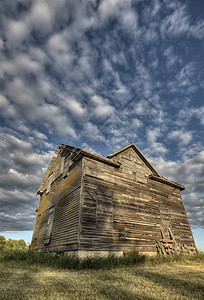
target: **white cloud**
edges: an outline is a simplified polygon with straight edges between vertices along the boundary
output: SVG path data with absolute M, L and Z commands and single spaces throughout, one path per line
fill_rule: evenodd
M 152 1 L 153 3 L 153 9 L 151 11 L 152 16 L 154 16 L 154 17 L 159 13 L 161 9 L 161 5 L 159 1 L 157 0 Z
M 39 139 L 42 140 L 47 140 L 48 139 L 46 135 L 44 133 L 40 132 L 37 130 L 32 130 L 33 135 Z
M 36 111 L 36 115 L 33 117 L 33 121 L 36 120 L 41 120 L 41 122 L 43 122 L 50 132 L 52 132 L 54 127 L 61 135 L 65 135 L 67 134 L 75 137 L 76 135 L 75 129 L 73 127 L 71 120 L 62 110 L 61 108 L 56 106 L 57 105 L 49 104 L 45 104 L 43 105 L 38 107 Z
M 190 27 L 190 34 L 194 37 L 201 40 L 202 38 L 203 40 L 204 34 L 204 22 L 203 20 L 199 20 L 201 21 L 198 21 L 198 23 Z
M 0 109 L 4 109 L 4 108 L 8 107 L 9 103 L 8 99 L 3 95 L 0 94 Z
M 62 104 L 63 106 L 67 107 L 73 116 L 78 117 L 85 117 L 87 115 L 87 111 L 86 107 L 83 107 L 82 104 L 75 99 L 73 98 L 68 98 L 70 99 L 65 99 Z
M 166 32 L 173 35 L 177 35 L 184 34 L 187 32 L 188 32 L 189 27 L 189 23 L 188 16 L 186 12 L 185 6 L 181 6 L 176 9 L 175 9 L 172 14 L 169 14 L 164 21 L 161 26 L 161 31 L 164 35 L 164 31 L 166 34 Z
M 33 4 L 30 16 L 29 17 L 30 22 L 31 22 L 33 27 L 44 31 L 49 29 L 50 30 L 52 29 L 53 21 L 54 16 L 48 1 L 42 0 L 37 0 L 33 2 Z
M 136 118 L 134 118 L 130 121 L 132 121 L 134 127 L 136 128 L 140 128 L 142 125 L 142 121 Z
M 32 61 L 36 61 L 42 64 L 48 63 L 49 60 L 47 54 L 44 50 L 39 47 L 36 47 L 30 46 L 28 50 L 29 50 L 28 53 L 29 56 Z
M 97 139 L 95 140 L 100 139 L 98 140 L 102 139 L 103 139 L 103 138 L 100 133 L 98 127 L 91 122 L 86 122 L 88 123 L 84 124 L 84 131 L 83 133 L 87 136 L 91 138 L 89 139 Z
M 33 230 L 35 218 L 36 213 L 34 212 L 38 205 L 38 197 L 36 197 L 34 192 L 18 190 L 6 190 L 0 189 L 1 200 L 0 201 L 1 208 L 0 219 L 0 230 L 14 230 Z M 13 227 L 10 225 L 13 224 Z
M 137 17 L 136 13 L 131 7 L 131 0 L 125 0 L 127 1 L 119 0 L 102 0 L 100 4 L 98 11 L 99 11 L 100 17 L 103 21 L 106 21 L 112 17 L 117 17 L 120 22 L 122 22 L 123 26 L 124 26 L 132 30 L 134 30 L 137 26 Z
M 50 46 L 50 51 L 56 54 L 57 53 L 58 55 L 66 53 L 68 50 L 67 36 L 67 32 L 65 31 L 66 32 L 57 33 L 53 34 L 50 38 L 48 42 L 49 48 Z
M 72 67 L 72 63 L 76 56 L 72 49 L 71 48 L 68 40 L 69 34 L 68 30 L 66 30 L 59 33 L 54 33 L 50 38 L 47 43 L 46 49 L 49 54 L 53 60 L 53 66 L 56 70 L 62 74 L 66 74 L 70 69 Z
M 35 193 L 41 181 L 44 174 L 44 167 L 48 165 L 50 161 L 52 156 L 54 155 L 54 151 L 49 149 L 47 152 L 38 150 L 42 146 L 44 147 L 44 140 L 46 140 L 46 136 L 40 132 L 34 131 L 35 142 L 31 136 L 22 136 L 17 137 L 16 132 L 12 132 L 6 133 L 5 130 L 1 130 L 0 135 L 1 142 L 0 143 L 1 149 L 0 162 L 0 166 L 2 171 L 0 175 L 0 188 L 7 190 L 16 190 L 33 191 Z M 15 198 L 11 201 L 15 202 Z M 40 144 L 43 140 L 43 145 Z
M 7 27 L 7 36 L 9 40 L 12 44 L 20 43 L 26 39 L 28 35 L 30 30 L 26 23 L 26 22 L 19 20 L 21 21 L 18 21 L 12 20 L 8 22 Z
M 20 76 L 24 77 L 27 75 L 25 74 L 32 73 L 37 74 L 41 72 L 42 70 L 42 65 L 37 61 L 33 59 L 28 55 L 19 53 L 21 54 L 17 54 L 15 58 L 12 60 L 8 60 L 3 63 L 2 66 L 4 72 L 13 76 L 20 77 Z M 20 79 L 16 79 L 19 81 L 20 81 Z
M 178 117 L 179 117 L 181 121 L 180 122 L 186 123 L 190 122 L 193 117 L 195 117 L 199 120 L 201 125 L 204 125 L 204 106 L 202 106 L 198 108 L 189 108 L 183 109 L 179 112 Z
M 156 142 L 157 138 L 161 136 L 161 132 L 159 128 L 154 128 L 156 129 L 149 129 L 147 132 L 147 138 L 149 143 L 153 143 Z
M 183 130 L 185 129 L 181 129 L 179 130 L 174 130 L 168 133 L 167 138 L 176 142 L 179 144 L 183 145 L 187 145 L 192 141 L 193 135 L 192 137 L 192 132 L 186 131 Z
M 115 110 L 113 106 L 110 105 L 108 100 L 101 97 L 102 96 L 95 95 L 91 97 L 91 103 L 93 106 L 91 109 L 92 115 L 98 117 L 96 118 L 101 118 L 103 119 L 110 116 L 114 113 Z
M 147 135 L 148 147 L 144 149 L 144 154 L 151 157 L 152 156 L 158 156 L 166 154 L 168 151 L 166 147 L 163 143 L 157 141 L 159 137 L 160 138 L 163 137 L 163 134 L 160 128 L 156 127 L 158 128 L 151 129 L 153 128 L 147 130 Z
M 99 7 L 99 11 L 101 15 L 101 17 L 105 19 L 113 15 L 119 14 L 121 10 L 123 10 L 128 5 L 129 8 L 131 1 L 126 1 L 126 4 L 124 1 L 120 0 L 102 0 Z
M 122 23 L 124 27 L 129 29 L 130 31 L 130 29 L 134 32 L 137 28 L 137 16 L 134 10 L 130 8 L 130 9 L 125 10 L 121 15 L 121 17 Z
M 60 0 L 57 1 L 53 0 L 33 0 L 29 9 L 25 14 L 21 15 L 21 20 L 17 15 L 18 20 L 6 20 L 5 25 L 6 29 L 7 37 L 9 41 L 12 45 L 19 46 L 22 42 L 31 38 L 31 32 L 36 29 L 40 35 L 45 35 L 51 32 L 55 23 L 60 20 L 60 15 L 66 7 L 66 0 Z
M 24 80 L 20 78 L 16 77 L 13 81 L 10 82 L 9 88 L 7 91 L 8 96 L 12 101 L 14 103 L 14 107 L 16 111 L 16 113 L 28 114 L 30 118 L 33 113 L 38 102 L 42 101 L 42 96 L 39 98 L 36 97 L 36 94 L 34 89 L 30 88 L 30 86 L 25 84 Z
M 181 64 L 181 62 L 178 56 L 178 55 L 175 54 L 175 50 L 174 50 L 173 46 L 170 46 L 166 48 L 163 53 L 166 60 L 166 65 L 167 69 L 172 68 L 179 64 Z
M 166 17 L 162 23 L 160 28 L 163 36 L 164 37 L 167 35 L 176 36 L 174 37 L 179 37 L 183 35 L 192 36 L 195 38 L 202 39 L 204 35 L 204 30 L 203 32 L 204 25 L 204 21 L 202 20 L 201 20 L 194 24 L 190 22 L 190 16 L 186 8 L 186 5 L 182 5 L 180 2 L 176 7 L 173 7 L 173 12 L 166 16 Z
M 4 43 L 2 39 L 0 37 L 0 49 L 1 51 L 4 47 Z

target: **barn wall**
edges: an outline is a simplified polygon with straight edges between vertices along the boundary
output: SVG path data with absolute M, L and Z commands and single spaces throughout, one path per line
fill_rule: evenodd
M 49 251 L 58 251 L 75 250 L 77 249 L 78 235 L 79 218 L 80 202 L 81 178 L 82 172 L 82 164 L 80 160 L 77 164 L 73 165 L 69 172 L 69 176 L 63 179 L 61 175 L 51 186 L 50 192 L 47 195 L 45 190 L 40 200 L 36 218 L 36 223 L 34 229 L 33 237 L 31 245 L 31 249 Z M 54 214 L 53 223 L 51 235 L 49 244 L 45 245 L 46 231 L 47 233 L 49 215 L 52 207 L 55 207 Z
M 194 241 L 190 226 L 185 209 L 183 201 L 181 195 L 180 190 L 170 186 L 157 182 L 150 180 L 149 183 L 150 190 L 153 197 L 158 200 L 160 213 L 161 223 L 160 227 L 162 228 L 165 238 L 169 238 L 169 234 L 166 228 L 170 228 L 177 243 L 189 245 L 194 244 Z
M 162 239 L 161 228 L 166 239 L 169 238 L 169 227 L 177 243 L 193 244 L 194 242 L 184 207 L 179 190 L 175 188 L 162 183 L 151 180 L 147 177 L 152 173 L 132 149 L 128 149 L 113 159 L 122 163 L 121 168 L 116 168 L 88 158 L 84 158 L 84 187 L 82 197 L 82 211 L 79 249 L 86 250 L 97 250 L 127 251 L 134 250 L 145 252 L 152 252 L 156 251 L 156 240 Z

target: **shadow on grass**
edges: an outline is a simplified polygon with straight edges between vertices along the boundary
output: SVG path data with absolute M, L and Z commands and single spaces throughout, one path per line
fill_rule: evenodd
M 112 300 L 152 300 L 153 298 L 146 295 L 143 296 L 136 292 L 136 291 L 134 292 L 130 290 L 127 291 L 127 290 L 121 287 L 112 287 L 110 288 L 106 287 L 100 288 L 99 286 L 98 291 L 105 299 Z
M 204 276 L 203 279 L 203 283 L 197 282 L 196 281 L 195 274 L 190 275 L 190 274 L 186 272 L 184 276 L 189 276 L 189 279 L 184 279 L 178 278 L 176 272 L 175 273 L 175 277 L 168 275 L 160 274 L 156 272 L 152 272 L 144 269 L 141 269 L 139 275 L 138 272 L 134 275 L 138 276 L 143 277 L 143 278 L 153 282 L 153 283 L 158 284 L 169 290 L 176 290 L 179 296 L 180 295 L 184 295 L 188 297 L 190 299 L 204 299 Z M 181 272 L 178 276 L 182 276 Z
M 27 269 L 23 268 L 12 268 L 12 266 L 0 266 L 0 275 L 1 279 L 0 284 L 0 300 L 7 300 L 5 299 L 14 300 L 47 299 L 75 299 L 73 298 L 69 298 L 69 291 L 72 291 L 73 295 L 75 291 L 75 287 L 71 280 L 68 282 L 59 278 L 54 277 L 49 269 L 45 269 L 45 274 L 43 269 L 30 269 L 27 265 Z
M 0 299 L 16 299 L 14 300 L 30 299 L 30 290 L 33 286 L 34 282 L 33 283 L 33 278 L 34 277 L 29 274 L 30 271 L 23 270 L 25 271 L 18 272 L 18 270 L 14 270 L 10 268 L 1 268 L 0 274 L 1 278 L 1 285 L 0 283 L 1 288 Z

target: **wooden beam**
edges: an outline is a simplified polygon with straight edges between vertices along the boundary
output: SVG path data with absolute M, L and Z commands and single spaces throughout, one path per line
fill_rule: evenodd
M 150 179 L 166 184 L 171 186 L 177 188 L 182 191 L 183 190 L 185 190 L 185 186 L 179 184 L 166 179 L 164 177 L 160 177 L 153 175 L 155 174 L 151 174 L 149 175 L 149 179 Z

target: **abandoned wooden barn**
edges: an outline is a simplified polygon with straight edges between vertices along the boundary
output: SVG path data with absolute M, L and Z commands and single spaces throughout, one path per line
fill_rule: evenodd
M 121 255 L 125 252 L 134 250 L 145 253 L 155 253 L 159 252 L 163 254 L 186 251 L 190 253 L 196 253 L 197 251 L 182 199 L 180 191 L 184 190 L 184 186 L 177 184 L 162 177 L 133 143 L 132 143 L 106 157 L 78 148 L 66 145 L 57 148 L 55 157 L 53 157 L 38 191 L 40 198 L 34 229 L 31 247 L 34 251 L 57 252 L 65 252 L 74 253 L 80 256 L 97 254 L 104 255 L 111 253 Z

